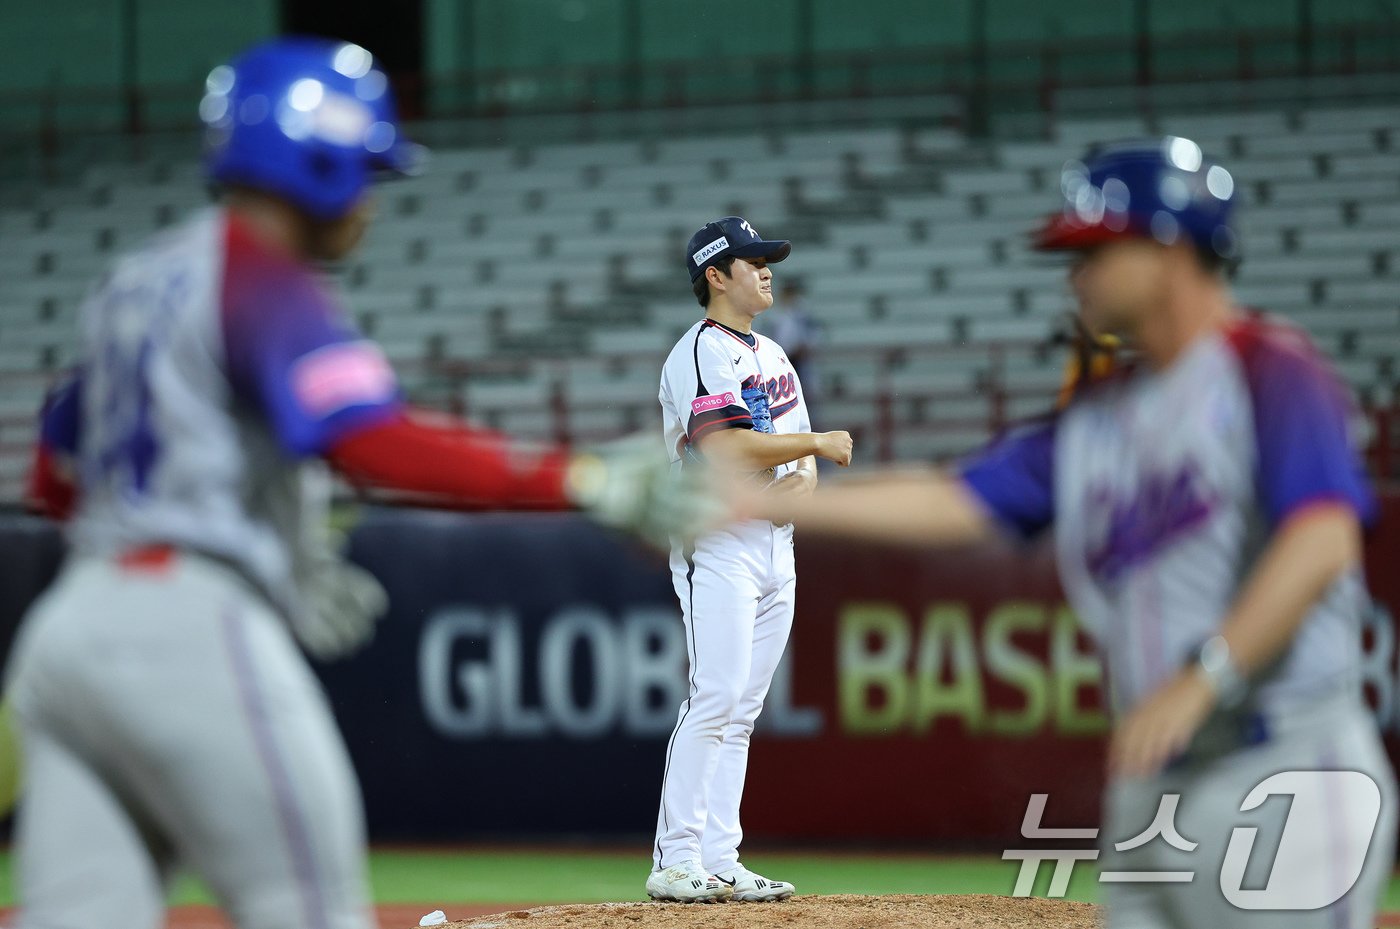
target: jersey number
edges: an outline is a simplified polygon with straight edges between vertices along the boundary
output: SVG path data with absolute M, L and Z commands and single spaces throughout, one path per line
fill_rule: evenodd
M 94 438 L 92 463 L 97 469 L 99 480 L 124 496 L 142 498 L 149 491 L 150 478 L 161 451 L 152 415 L 151 362 L 169 331 L 169 318 L 182 295 L 184 277 L 178 276 L 153 286 L 143 283 L 124 288 L 115 284 L 104 294 L 97 315 L 97 344 L 90 381 L 98 412 L 93 425 Z

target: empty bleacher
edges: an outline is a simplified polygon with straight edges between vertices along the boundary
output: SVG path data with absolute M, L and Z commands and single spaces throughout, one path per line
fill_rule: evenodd
M 1026 231 L 1057 202 L 1060 166 L 1094 140 L 1163 133 L 1191 136 L 1227 161 L 1242 192 L 1245 261 L 1235 282 L 1238 300 L 1287 315 L 1310 329 L 1366 402 L 1389 406 L 1400 378 L 1400 175 L 1394 170 L 1400 107 L 1300 108 L 1061 119 L 1047 137 L 986 143 L 944 127 L 906 122 L 884 128 L 813 130 L 438 150 L 427 174 L 381 188 L 379 218 L 357 256 L 332 274 L 361 326 L 384 345 L 412 394 L 518 434 L 588 441 L 655 424 L 658 364 L 677 336 L 699 316 L 680 262 L 688 234 L 714 215 L 741 213 L 765 234 L 795 239 L 793 256 L 774 272 L 806 281 L 809 307 L 825 325 L 821 391 L 813 409 L 820 428 L 852 428 L 871 446 L 904 458 L 954 455 L 985 439 L 999 422 L 1045 408 L 1059 380 L 1060 355 L 1046 346 L 1070 305 L 1062 266 L 1028 251 Z M 164 156 L 92 164 L 73 182 L 5 194 L 0 212 L 0 501 L 14 499 L 44 380 L 73 361 L 75 312 L 85 288 L 114 255 L 208 202 L 195 161 Z

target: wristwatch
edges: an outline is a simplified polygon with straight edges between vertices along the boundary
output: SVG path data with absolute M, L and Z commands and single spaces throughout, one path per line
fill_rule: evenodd
M 1206 678 L 1215 692 L 1218 706 L 1227 709 L 1234 708 L 1242 702 L 1248 690 L 1248 683 L 1232 659 L 1229 645 L 1223 636 L 1217 635 L 1206 640 L 1195 652 L 1194 663 Z

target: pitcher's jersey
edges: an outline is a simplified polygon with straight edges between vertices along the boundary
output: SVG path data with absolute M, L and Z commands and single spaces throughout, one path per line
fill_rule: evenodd
M 1292 515 L 1317 502 L 1342 502 L 1368 522 L 1376 509 L 1350 430 L 1352 408 L 1348 394 L 1299 329 L 1253 316 L 1200 340 L 1165 371 L 1133 370 L 1094 387 L 1056 417 L 1014 433 L 963 466 L 963 480 L 1001 521 L 1025 534 L 1053 525 L 1060 576 L 1071 605 L 1106 655 L 1113 706 L 1120 712 L 1133 706 L 1184 667 L 1199 645 L 1216 633 L 1272 533 Z M 1259 680 L 1258 702 L 1275 707 L 1359 682 L 1361 618 L 1367 595 L 1358 569 L 1338 580 L 1312 610 L 1289 649 Z
M 261 243 L 222 210 L 209 210 L 120 260 L 87 299 L 82 310 L 80 360 L 76 381 L 45 418 L 46 435 L 60 434 L 77 461 L 79 502 L 70 533 L 76 551 L 106 555 L 137 545 L 163 543 L 208 554 L 235 566 L 285 613 L 298 610 L 295 560 L 305 533 L 320 530 L 328 498 L 325 476 L 306 464 L 351 431 L 395 414 L 400 404 L 395 377 L 379 349 L 358 335 L 317 277 L 301 264 Z
M 778 343 L 758 333 L 743 334 L 707 318 L 695 324 L 681 337 L 663 365 L 659 396 L 662 411 L 664 436 L 673 464 L 699 457 L 693 446 L 712 430 L 739 428 L 780 435 L 811 431 L 808 413 L 795 370 Z M 797 467 L 791 462 L 775 468 L 775 477 Z

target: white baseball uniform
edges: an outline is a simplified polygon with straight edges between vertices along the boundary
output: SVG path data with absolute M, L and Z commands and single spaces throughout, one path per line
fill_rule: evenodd
M 1343 387 L 1299 330 L 1255 316 L 1199 340 L 1165 370 L 1133 369 L 1089 389 L 1058 416 L 1015 433 L 964 465 L 962 479 L 1000 521 L 1027 534 L 1053 525 L 1060 575 L 1069 600 L 1105 656 L 1113 711 L 1124 715 L 1190 663 L 1198 647 L 1215 634 L 1272 535 L 1287 519 L 1317 502 L 1341 502 L 1366 521 L 1375 508 L 1349 428 L 1351 408 Z M 1317 601 L 1284 655 L 1253 681 L 1247 701 L 1235 711 L 1216 710 L 1185 754 L 1156 777 L 1112 782 L 1105 801 L 1102 870 L 1133 872 L 1196 872 L 1190 884 L 1143 881 L 1105 885 L 1110 927 L 1369 927 L 1395 854 L 1395 779 L 1360 691 L 1360 622 L 1367 595 L 1358 569 L 1340 579 Z M 1292 913 L 1239 909 L 1220 890 L 1226 849 L 1248 792 L 1272 774 L 1294 769 L 1351 769 L 1373 778 L 1384 801 L 1360 879 L 1351 893 L 1324 909 Z M 1309 838 L 1312 857 L 1288 864 L 1301 870 L 1272 877 L 1284 884 L 1330 874 L 1344 881 L 1350 835 L 1366 828 L 1367 806 L 1361 793 L 1334 797 L 1324 826 Z M 1189 854 L 1159 839 L 1120 852 L 1114 845 L 1139 836 L 1153 820 L 1163 794 L 1181 794 L 1176 826 L 1184 838 L 1201 846 Z M 1276 844 L 1289 807 L 1278 803 L 1262 810 L 1267 840 Z
M 667 747 L 653 864 L 659 870 L 693 859 L 711 875 L 735 867 L 742 835 L 739 815 L 751 733 L 790 633 L 795 603 L 793 528 L 752 519 L 703 535 L 690 547 L 672 546 L 671 568 L 686 630 L 690 689 Z M 689 329 L 672 350 L 662 371 L 659 395 L 665 439 L 676 467 L 697 466 L 696 441 L 715 429 L 743 429 L 782 434 L 809 432 L 811 427 L 798 378 L 781 347 L 763 335 L 741 333 L 705 319 Z M 788 463 L 775 468 L 775 478 L 797 467 Z
M 70 529 L 72 552 L 57 582 L 26 617 L 8 672 L 25 751 L 25 789 L 18 818 L 18 854 L 23 926 L 106 925 L 153 929 L 162 923 L 165 878 L 176 863 L 195 869 L 242 929 L 297 926 L 366 929 L 374 924 L 367 902 L 363 814 L 353 769 L 321 689 L 288 632 L 303 614 L 297 579 L 301 540 L 325 518 L 324 501 L 311 492 L 306 466 L 340 437 L 399 412 L 396 379 L 379 351 L 355 333 L 334 301 L 303 266 L 261 244 L 222 210 L 210 210 L 120 261 L 85 302 L 79 375 L 46 412 L 44 440 L 65 449 L 78 464 L 79 505 Z

